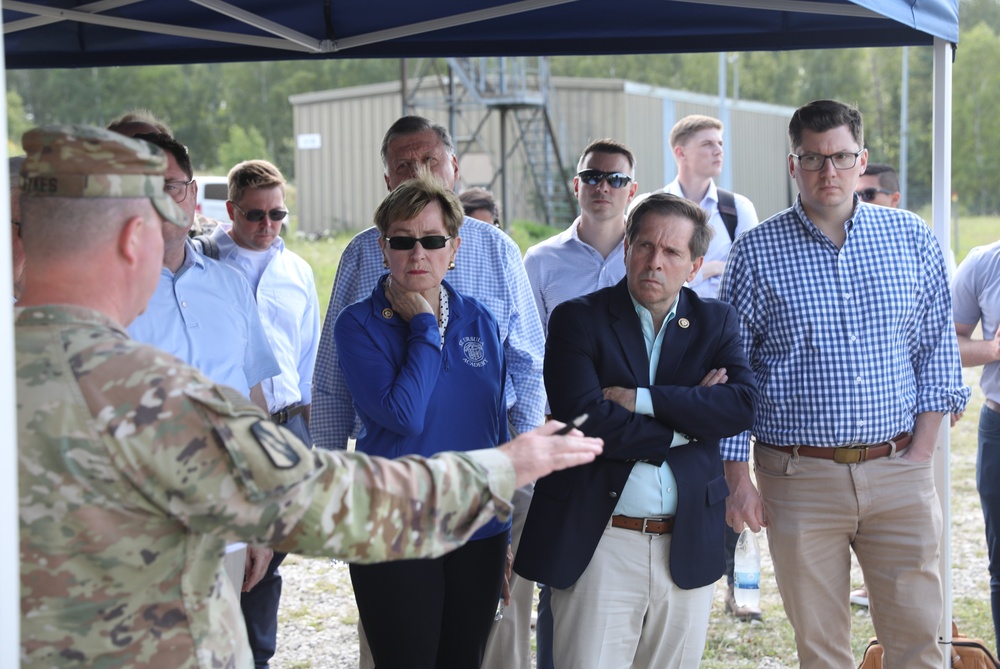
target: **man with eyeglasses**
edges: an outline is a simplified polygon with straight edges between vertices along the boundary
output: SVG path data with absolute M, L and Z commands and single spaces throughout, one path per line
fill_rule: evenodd
M 171 353 L 201 371 L 214 382 L 233 387 L 259 407 L 268 410 L 261 382 L 281 372 L 262 324 L 255 300 L 245 279 L 240 272 L 196 251 L 188 235 L 194 220 L 198 184 L 193 178 L 193 169 L 187 148 L 169 135 L 156 132 L 158 127 L 145 118 L 122 126 L 118 133 L 145 140 L 163 150 L 167 163 L 163 189 L 185 215 L 186 227 L 165 223 L 162 227 L 164 244 L 163 266 L 157 287 L 145 311 L 126 328 L 131 338 Z M 273 555 L 270 548 L 247 546 L 243 590 L 252 590 L 264 576 Z M 240 559 L 241 551 L 233 551 L 231 559 Z
M 486 305 L 498 321 L 508 375 L 505 390 L 509 420 L 514 434 L 528 431 L 544 422 L 545 396 L 542 378 L 544 339 L 517 244 L 494 225 L 466 216 L 460 230 L 462 243 L 447 281 L 459 292 L 476 298 Z M 323 328 L 316 368 L 312 432 L 317 448 L 345 449 L 360 427 L 349 390 L 341 370 L 333 334 L 335 321 L 343 308 L 370 295 L 384 269 L 377 229 L 373 226 L 355 235 L 341 256 Z M 427 118 L 411 115 L 396 120 L 383 136 L 381 148 L 385 186 L 390 190 L 426 171 L 448 187 L 453 189 L 460 176 L 454 144 L 447 129 Z M 495 624 L 487 645 L 483 666 L 510 669 L 530 666 L 530 611 L 534 585 L 513 577 L 504 592 L 511 592 L 503 618 Z M 513 540 L 515 548 L 530 498 L 530 485 L 517 491 L 514 498 Z M 374 666 L 361 628 L 361 669 Z
M 736 530 L 746 524 L 755 532 L 766 526 L 778 589 L 795 634 L 800 666 L 806 669 L 855 667 L 850 640 L 850 549 L 858 556 L 869 592 L 874 629 L 885 650 L 885 667 L 937 669 L 944 663 L 937 637 L 943 605 L 938 559 L 942 517 L 933 478 L 932 458 L 942 417 L 963 411 L 971 391 L 963 385 L 945 261 L 929 226 L 913 213 L 861 202 L 854 192 L 867 164 L 861 112 L 833 100 L 817 100 L 797 109 L 789 125 L 790 152 L 787 167 L 800 192 L 793 206 L 765 221 L 735 241 L 719 294 L 741 314 L 741 337 L 761 393 L 752 429 L 721 444 L 728 482 L 727 521 Z M 749 477 L 750 436 L 755 437 L 754 458 L 758 493 Z
M 888 165 L 876 163 L 868 163 L 864 173 L 860 176 L 856 191 L 860 199 L 868 203 L 894 208 L 898 207 L 901 196 L 898 176 L 895 169 Z
M 289 429 L 305 443 L 312 444 L 308 427 L 312 397 L 312 381 L 319 335 L 319 307 L 313 272 L 306 261 L 285 247 L 280 232 L 288 213 L 285 203 L 285 180 L 277 167 L 265 160 L 247 160 L 229 170 L 227 210 L 233 225 L 228 232 L 220 226 L 208 236 L 218 247 L 220 261 L 242 272 L 255 296 L 261 320 L 278 361 L 280 373 L 262 383 L 268 411 L 274 422 Z M 257 669 L 266 668 L 275 651 L 281 579 L 277 569 L 286 554 L 275 552 L 262 581 L 242 596 L 241 603 Z
M 581 153 L 573 183 L 581 214 L 567 229 L 529 248 L 524 256 L 524 264 L 543 326 L 547 330 L 550 313 L 560 303 L 618 283 L 625 275 L 624 252 L 625 213 L 636 192 L 638 183 L 634 180 L 634 156 L 626 145 L 610 137 L 591 142 Z M 552 589 L 540 584 L 536 637 L 536 661 L 538 669 L 553 669 L 553 623 L 550 605 Z
M 200 370 L 215 382 L 234 387 L 262 408 L 267 409 L 261 385 L 264 380 L 280 373 L 247 283 L 241 275 L 217 261 L 199 254 L 190 242 L 188 234 L 194 219 L 197 188 L 187 148 L 166 134 L 145 134 L 141 132 L 132 135 L 120 133 L 142 139 L 162 149 L 166 155 L 168 165 L 163 189 L 185 213 L 188 224 L 185 228 L 167 224 L 163 226 L 164 246 L 163 267 L 157 288 L 146 309 L 127 329 L 132 338 L 169 352 Z M 156 128 L 132 124 L 127 130 L 151 131 Z
M 524 264 L 543 326 L 546 330 L 549 317 L 553 309 L 562 302 L 617 283 L 625 274 L 623 247 L 626 209 L 635 195 L 638 185 L 634 178 L 634 158 L 632 152 L 622 143 L 609 137 L 591 142 L 582 152 L 573 181 L 574 192 L 580 207 L 580 214 L 566 230 L 529 248 L 525 254 Z

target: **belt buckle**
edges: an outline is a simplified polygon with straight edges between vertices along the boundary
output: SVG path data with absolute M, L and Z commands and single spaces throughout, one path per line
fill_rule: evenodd
M 645 535 L 657 536 L 660 534 L 648 530 L 648 522 L 666 522 L 666 518 L 654 517 L 644 517 L 643 519 L 641 532 Z
M 841 464 L 854 464 L 866 461 L 867 459 L 868 446 L 857 448 L 847 448 L 839 447 L 834 450 L 834 462 Z
M 274 416 L 274 421 L 278 424 L 283 424 L 287 423 L 288 419 L 288 409 L 286 408 L 277 412 Z

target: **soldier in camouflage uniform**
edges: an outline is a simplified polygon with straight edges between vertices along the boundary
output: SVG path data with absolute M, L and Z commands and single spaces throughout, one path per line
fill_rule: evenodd
M 29 279 L 15 314 L 19 467 L 22 666 L 112 668 L 244 668 L 253 666 L 237 597 L 222 568 L 224 545 L 237 541 L 271 545 L 280 550 L 363 562 L 439 555 L 462 543 L 483 521 L 511 513 L 508 500 L 516 487 L 553 470 L 590 461 L 600 449 L 600 441 L 577 436 L 548 437 L 555 427 L 543 427 L 497 449 L 391 461 L 340 452 L 311 451 L 234 390 L 219 386 L 176 358 L 129 339 L 124 328 L 143 309 L 158 280 L 162 256 L 161 220 L 183 226 L 185 216 L 162 190 L 166 159 L 156 147 L 100 129 L 74 126 L 49 126 L 26 133 L 22 207 Z

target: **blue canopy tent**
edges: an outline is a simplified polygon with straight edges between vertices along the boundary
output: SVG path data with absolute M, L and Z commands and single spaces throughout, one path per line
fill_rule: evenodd
M 777 50 L 879 46 L 934 45 L 933 216 L 935 232 L 943 248 L 950 247 L 951 71 L 954 45 L 958 42 L 958 0 L 617 0 L 612 9 L 606 0 L 431 0 L 411 1 L 257 0 L 3 0 L 2 7 L 5 68 L 50 68 L 291 59 L 515 55 L 560 55 Z M 7 465 L 0 467 L 0 507 L 10 511 L 0 516 L 0 542 L 17 545 L 16 453 L 12 448 L 3 455 Z M 0 561 L 0 616 L 11 623 L 18 619 L 18 562 L 11 550 Z M 944 573 L 950 595 L 950 570 L 947 501 L 950 495 L 948 465 L 948 429 L 943 426 L 939 442 L 938 490 L 945 504 Z M 14 398 L 11 311 L 0 310 L 0 366 L 7 397 Z M 0 666 L 17 666 L 20 640 L 17 624 L 0 625 Z M 16 444 L 15 401 L 0 406 L 0 425 L 6 426 L 0 443 Z M 6 160 L 0 161 L 0 219 L 10 219 Z M 0 276 L 10 276 L 10 253 L 0 253 Z M 8 226 L 0 226 L 2 246 L 9 249 Z M 942 625 L 942 641 L 951 642 L 951 625 Z M 6 113 L 0 114 L 0 131 L 6 137 Z M 943 619 L 951 622 L 950 596 Z

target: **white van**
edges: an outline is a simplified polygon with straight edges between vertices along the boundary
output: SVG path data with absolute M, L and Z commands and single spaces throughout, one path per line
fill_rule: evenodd
M 227 232 L 231 227 L 231 221 L 228 215 L 226 205 L 228 198 L 228 181 L 226 176 L 195 176 L 198 186 L 197 205 L 196 212 L 206 217 L 218 221 Z

